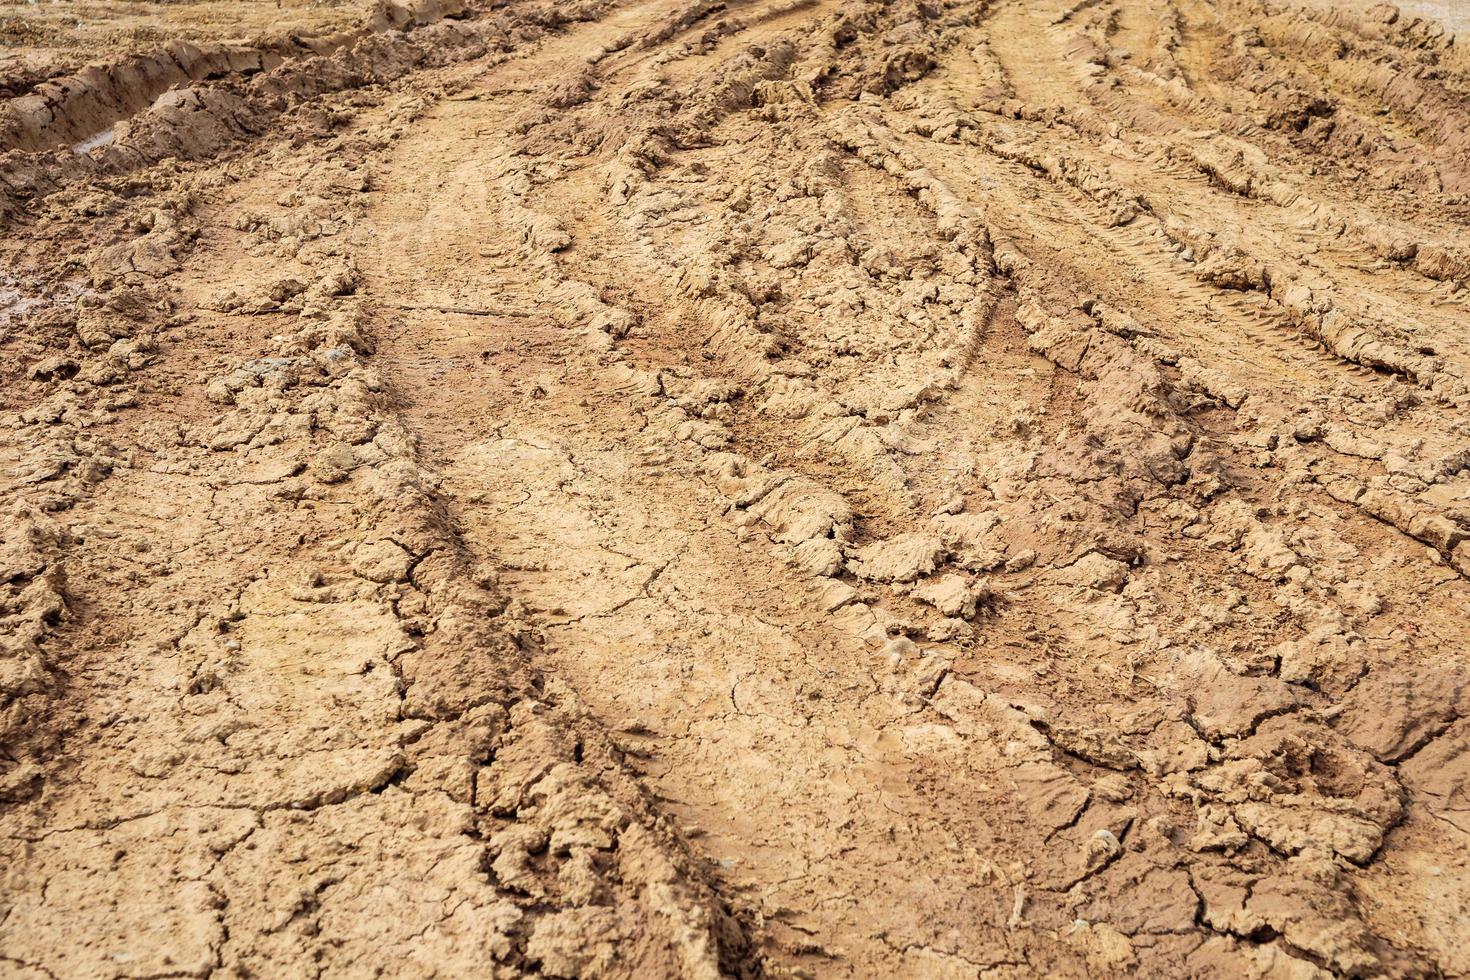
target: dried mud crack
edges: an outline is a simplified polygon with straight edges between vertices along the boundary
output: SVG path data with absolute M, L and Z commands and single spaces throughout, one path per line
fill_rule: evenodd
M 1405 7 L 1231 0 L 431 0 L 261 14 L 252 5 L 113 9 L 74 29 L 42 6 L 2 22 L 0 132 L 0 976 L 1454 977 L 1470 974 L 1470 233 L 1470 58 L 1448 28 Z

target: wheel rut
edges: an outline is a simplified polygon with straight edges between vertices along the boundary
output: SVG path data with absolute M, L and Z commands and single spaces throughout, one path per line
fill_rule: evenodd
M 1465 323 L 1469 60 L 1445 32 L 1408 9 L 1224 0 L 749 0 L 396 0 L 280 17 L 186 5 L 104 51 L 99 24 L 134 25 L 138 10 L 70 29 L 39 7 L 3 27 L 25 60 L 0 67 L 0 195 L 0 975 L 13 976 L 975 977 L 979 976 L 1430 977 L 1463 975 L 1470 700 L 1462 648 L 1470 586 L 1470 394 Z M 110 139 L 54 153 L 106 117 Z

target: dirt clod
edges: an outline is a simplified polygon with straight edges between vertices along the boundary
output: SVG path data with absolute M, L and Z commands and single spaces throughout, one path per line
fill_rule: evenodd
M 1470 107 L 1470 54 L 1421 5 L 1316 0 L 385 0 L 379 3 L 87 3 L 20 5 L 0 21 L 0 977 L 1453 977 L 1470 975 Z

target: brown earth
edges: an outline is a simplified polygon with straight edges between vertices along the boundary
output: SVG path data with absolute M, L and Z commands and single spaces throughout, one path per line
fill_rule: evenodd
M 119 5 L 73 33 L 46 4 L 7 20 L 0 146 L 0 976 L 1082 977 L 1455 977 L 1470 974 L 1470 59 L 1442 27 L 1381 4 L 1363 10 L 1251 0 L 428 0 L 409 6 Z

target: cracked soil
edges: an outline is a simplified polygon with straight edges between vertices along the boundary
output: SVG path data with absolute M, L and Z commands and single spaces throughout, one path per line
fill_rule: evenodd
M 1427 9 L 1313 0 L 417 0 L 327 4 L 75 1 L 0 12 L 0 978 L 309 977 L 1466 977 L 1470 959 L 1470 53 Z

